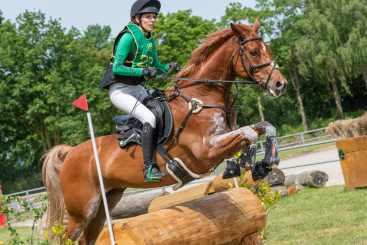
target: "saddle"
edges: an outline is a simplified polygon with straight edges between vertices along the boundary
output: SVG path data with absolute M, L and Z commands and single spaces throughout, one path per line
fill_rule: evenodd
M 146 98 L 143 103 L 156 117 L 155 144 L 156 145 L 164 145 L 168 140 L 173 130 L 173 118 L 171 109 L 167 101 L 163 97 L 162 99 L 161 91 L 156 90 L 151 96 Z M 143 123 L 138 120 L 128 115 L 123 115 L 112 118 L 116 125 L 115 130 L 117 133 L 117 137 L 119 141 L 119 145 L 122 149 L 132 143 L 141 145 Z

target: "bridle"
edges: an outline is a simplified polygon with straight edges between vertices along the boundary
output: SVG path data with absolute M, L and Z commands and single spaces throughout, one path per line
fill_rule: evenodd
M 248 75 L 251 81 L 223 81 L 222 79 L 218 80 L 200 79 L 178 78 L 168 78 L 168 75 L 174 70 L 171 67 L 167 73 L 164 71 L 159 69 L 163 74 L 155 79 L 154 85 L 160 86 L 165 80 L 188 81 L 203 83 L 210 85 L 215 86 L 224 90 L 228 92 L 232 95 L 234 95 L 234 98 L 232 104 L 229 109 L 223 107 L 218 105 L 210 105 L 200 104 L 196 101 L 190 98 L 181 92 L 176 82 L 174 86 L 176 93 L 166 96 L 162 96 L 153 98 L 159 100 L 166 100 L 166 99 L 180 96 L 192 105 L 191 109 L 182 122 L 180 127 L 176 133 L 171 140 L 167 148 L 164 148 L 161 144 L 158 150 L 159 154 L 164 158 L 166 162 L 170 162 L 164 155 L 168 156 L 168 157 L 172 162 L 173 159 L 168 152 L 170 148 L 183 130 L 188 120 L 196 109 L 199 107 L 206 108 L 217 108 L 223 110 L 226 114 L 229 127 L 232 131 L 231 124 L 231 119 L 233 112 L 235 108 L 235 102 L 239 92 L 238 83 L 247 84 L 256 84 L 260 86 L 266 85 L 264 87 L 266 90 L 271 77 L 273 71 L 279 67 L 275 62 L 270 62 L 252 66 L 244 49 L 243 45 L 249 42 L 257 40 L 262 40 L 262 37 L 255 37 L 242 41 L 239 38 L 239 47 L 234 53 L 230 61 L 229 67 L 231 72 L 235 75 L 238 75 L 233 72 L 232 64 L 235 56 L 238 51 L 241 61 L 242 65 L 245 71 Z M 266 83 L 264 83 L 255 79 L 252 74 L 254 69 L 261 67 L 267 66 L 272 65 L 273 67 L 267 79 Z M 235 83 L 236 87 L 236 93 L 232 92 L 231 90 L 221 85 L 223 83 Z M 245 56 L 250 71 L 247 70 L 244 62 L 243 55 Z M 162 94 L 163 91 L 159 91 L 157 88 L 151 87 L 157 92 Z M 158 82 L 156 81 L 161 80 Z
M 255 38 L 250 38 L 242 41 L 239 37 L 239 47 L 233 54 L 229 64 L 229 69 L 231 70 L 232 74 L 237 75 L 233 70 L 232 64 L 235 56 L 237 52 L 239 52 L 239 56 L 243 67 L 248 76 L 249 76 L 250 80 L 256 83 L 260 86 L 261 86 L 265 85 L 263 89 L 267 89 L 268 84 L 270 80 L 271 76 L 274 71 L 274 70 L 279 68 L 277 64 L 273 61 L 272 62 L 264 63 L 252 66 L 248 57 L 244 49 L 243 45 L 252 41 L 260 40 L 264 40 L 260 37 L 253 37 Z M 267 79 L 266 83 L 264 83 L 255 79 L 252 74 L 253 74 L 254 69 L 266 66 L 270 66 L 268 65 L 272 65 L 273 67 Z M 244 61 L 243 56 L 245 56 L 247 62 L 248 68 L 249 66 L 250 71 L 247 70 Z

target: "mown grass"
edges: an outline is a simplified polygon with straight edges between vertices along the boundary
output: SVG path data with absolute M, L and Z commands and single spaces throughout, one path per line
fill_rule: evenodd
M 272 211 L 268 217 L 267 221 L 271 239 L 265 244 L 279 244 L 283 245 L 292 244 L 328 244 L 367 244 L 367 189 L 358 189 L 354 192 L 344 190 L 344 186 L 333 186 L 316 189 L 312 188 L 301 191 L 296 195 L 281 198 L 276 209 Z
M 13 227 L 18 233 L 20 238 L 25 241 L 25 244 L 31 244 L 27 242 L 26 243 L 26 239 L 31 237 L 31 227 Z M 9 230 L 7 228 L 3 227 L 1 228 L 0 229 L 0 241 L 4 243 L 4 245 L 7 245 L 11 240 L 11 234 Z M 37 228 L 35 228 L 35 235 L 38 235 Z

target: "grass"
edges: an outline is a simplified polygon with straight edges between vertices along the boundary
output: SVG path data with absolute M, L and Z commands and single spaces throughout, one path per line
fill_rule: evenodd
M 26 243 L 26 239 L 31 237 L 31 227 L 12 227 L 15 228 L 19 235 L 21 239 L 25 240 L 25 244 L 31 244 L 27 242 Z M 10 238 L 11 233 L 9 232 L 7 228 L 2 228 L 4 227 L 0 228 L 0 241 L 1 241 L 6 245 L 11 241 L 11 236 Z M 34 230 L 35 234 L 38 235 L 37 229 Z
M 352 244 L 367 244 L 367 234 L 366 230 L 367 224 L 367 189 L 358 189 L 354 192 L 344 190 L 344 186 L 334 186 L 316 189 L 312 188 L 301 191 L 296 195 L 281 198 L 276 208 L 269 216 L 267 222 L 270 233 L 270 237 L 274 236 L 267 244 L 272 245 L 279 244 L 283 245 L 292 244 Z

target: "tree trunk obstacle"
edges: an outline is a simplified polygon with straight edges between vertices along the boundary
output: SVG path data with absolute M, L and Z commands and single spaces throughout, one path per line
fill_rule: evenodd
M 284 184 L 289 188 L 294 187 L 298 189 L 304 189 L 308 186 L 317 187 L 317 188 L 325 186 L 326 182 L 327 182 L 329 177 L 325 172 L 314 170 L 310 171 L 307 171 L 297 175 L 294 175 L 294 174 L 286 176 Z
M 164 209 L 132 218 L 117 222 L 113 226 L 115 239 L 118 244 L 138 245 L 149 244 L 198 244 L 202 245 L 207 244 L 232 244 L 236 245 L 251 244 L 262 244 L 258 231 L 266 227 L 266 213 L 260 201 L 250 190 L 243 188 L 234 188 L 223 192 L 208 196 L 189 202 L 169 208 Z M 99 237 L 97 241 L 97 245 L 110 245 L 110 238 L 108 229 L 104 229 Z
M 273 167 L 271 172 L 269 174 L 264 180 L 269 182 L 269 185 L 273 185 L 272 186 L 276 185 L 283 184 L 285 180 L 285 175 L 283 171 L 276 167 Z
M 169 194 L 169 192 L 158 192 L 154 193 L 146 193 L 142 194 L 130 195 L 125 196 L 121 199 L 113 210 L 110 214 L 112 218 L 119 218 L 117 219 L 134 217 L 136 216 L 148 213 L 148 209 L 153 200 L 158 198 Z

